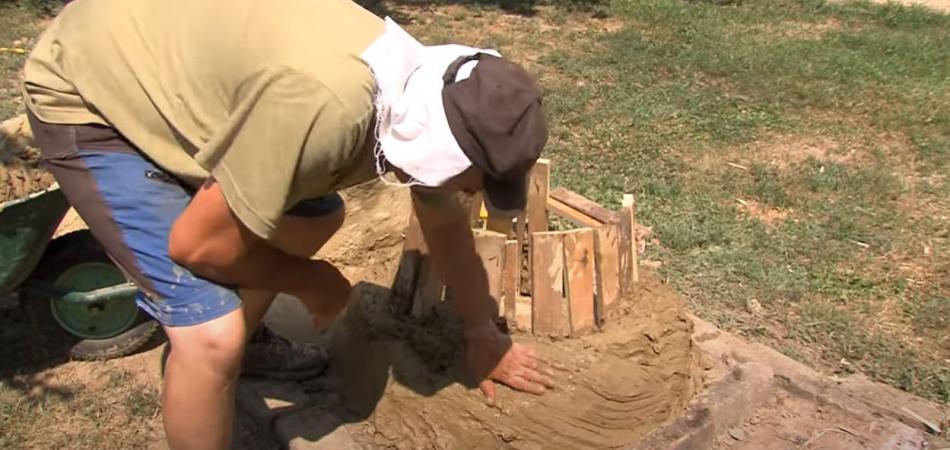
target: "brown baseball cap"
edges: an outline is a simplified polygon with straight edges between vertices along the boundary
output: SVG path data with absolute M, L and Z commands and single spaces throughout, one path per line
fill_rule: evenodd
M 523 211 L 527 203 L 526 180 L 528 172 L 539 157 L 548 137 L 546 122 L 542 109 L 542 93 L 536 82 L 520 65 L 487 53 L 479 53 L 460 57 L 450 64 L 443 77 L 442 97 L 449 128 L 467 158 L 484 173 L 484 189 L 487 208 L 511 216 Z M 477 61 L 469 76 L 456 82 L 460 68 L 471 61 Z

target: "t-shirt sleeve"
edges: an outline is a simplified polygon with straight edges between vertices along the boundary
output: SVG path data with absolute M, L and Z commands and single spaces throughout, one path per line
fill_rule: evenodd
M 272 237 L 281 216 L 296 199 L 295 179 L 299 174 L 304 154 L 323 154 L 322 146 L 329 150 L 352 145 L 352 130 L 342 125 L 347 123 L 348 113 L 334 93 L 313 79 L 291 69 L 282 68 L 263 72 L 249 79 L 235 94 L 227 123 L 213 137 L 206 148 L 195 155 L 196 159 L 220 185 L 229 206 L 242 223 L 258 236 L 267 239 Z

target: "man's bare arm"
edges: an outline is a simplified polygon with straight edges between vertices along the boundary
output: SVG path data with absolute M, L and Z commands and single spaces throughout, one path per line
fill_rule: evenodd
M 299 296 L 313 297 L 315 288 L 312 280 L 340 279 L 338 270 L 327 262 L 297 257 L 284 252 L 271 245 L 245 227 L 230 209 L 218 184 L 210 181 L 200 189 L 173 225 L 169 238 L 169 254 L 173 260 L 197 274 L 220 283 L 237 285 L 243 288 L 283 292 Z M 324 286 L 325 290 L 329 291 L 330 286 Z
M 463 320 L 467 329 L 491 325 L 492 319 L 498 315 L 497 303 L 489 295 L 487 275 L 481 260 L 475 250 L 474 239 L 468 221 L 468 215 L 453 195 L 421 193 L 413 191 L 413 206 L 432 256 L 440 268 L 446 283 L 452 290 L 457 313 Z

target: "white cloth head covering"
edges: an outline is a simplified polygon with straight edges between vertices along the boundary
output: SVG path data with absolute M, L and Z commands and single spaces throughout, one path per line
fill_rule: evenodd
M 409 184 L 438 186 L 469 168 L 472 164 L 460 148 L 449 127 L 442 98 L 443 76 L 448 66 L 459 57 L 483 53 L 501 56 L 497 51 L 456 45 L 424 46 L 387 16 L 384 33 L 363 52 L 361 57 L 372 69 L 378 88 L 376 100 L 377 116 L 377 171 L 382 175 L 384 168 L 379 154 L 380 150 L 386 161 L 407 173 L 414 181 Z M 473 61 L 462 66 L 455 81 L 467 79 L 477 62 Z

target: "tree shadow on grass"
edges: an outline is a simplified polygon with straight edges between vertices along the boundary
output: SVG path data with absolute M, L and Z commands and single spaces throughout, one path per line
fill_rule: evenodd
M 433 1 L 417 0 L 356 0 L 357 3 L 381 17 L 389 16 L 398 22 L 403 23 L 408 18 L 398 12 L 394 6 L 417 7 L 453 5 L 467 6 L 475 9 L 484 8 L 497 8 L 507 13 L 525 16 L 535 16 L 538 6 L 547 5 L 569 10 L 585 11 L 603 15 L 602 9 L 607 5 L 607 0 L 437 0 Z

